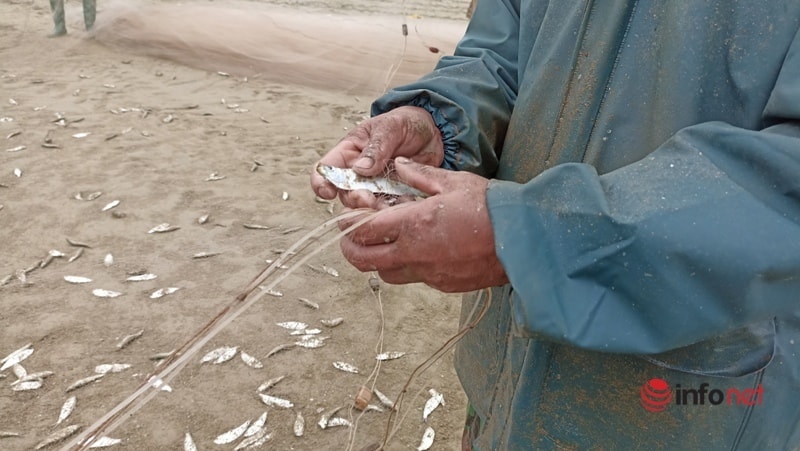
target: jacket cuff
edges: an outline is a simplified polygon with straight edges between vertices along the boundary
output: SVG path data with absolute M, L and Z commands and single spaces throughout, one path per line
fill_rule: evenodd
M 441 134 L 442 138 L 444 154 L 444 158 L 440 167 L 449 170 L 457 170 L 456 162 L 457 158 L 458 145 L 455 139 L 457 132 L 455 125 L 446 119 L 439 108 L 432 105 L 430 98 L 426 95 L 422 94 L 407 101 L 404 106 L 414 106 L 422 108 L 429 112 Z M 374 103 L 372 109 L 372 115 L 381 114 L 403 105 L 391 103 L 389 108 L 385 109 L 379 109 Z

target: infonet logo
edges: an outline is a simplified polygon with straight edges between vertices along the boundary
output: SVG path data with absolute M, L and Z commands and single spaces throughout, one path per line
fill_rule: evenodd
M 729 406 L 734 404 L 748 406 L 763 405 L 763 387 L 760 383 L 756 388 L 739 389 L 735 388 L 729 388 L 725 391 L 718 389 L 710 389 L 709 383 L 703 383 L 697 388 L 682 388 L 680 384 L 676 384 L 674 388 L 674 405 L 703 405 L 707 402 L 714 406 L 725 404 Z M 673 399 L 673 389 L 665 379 L 653 378 L 643 384 L 640 390 L 641 404 L 644 409 L 651 412 L 663 412 Z

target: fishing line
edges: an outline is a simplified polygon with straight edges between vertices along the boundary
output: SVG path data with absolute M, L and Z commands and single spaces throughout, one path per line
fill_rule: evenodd
M 346 212 L 328 220 L 304 236 L 296 242 L 248 285 L 244 292 L 223 308 L 210 322 L 205 325 L 163 363 L 166 367 L 154 374 L 149 375 L 147 381 L 143 382 L 137 390 L 63 447 L 62 451 L 85 449 L 101 436 L 112 431 L 145 404 L 185 366 L 189 359 L 193 356 L 210 340 L 244 311 L 311 258 L 344 236 L 386 211 L 396 208 L 402 208 L 403 204 L 378 211 L 360 209 Z M 296 256 L 298 248 L 306 249 L 310 243 L 316 241 L 327 232 L 328 228 L 342 220 L 363 216 L 363 217 L 327 241 L 320 243 L 318 247 L 303 257 L 266 286 L 259 286 L 279 267 Z M 261 287 L 261 291 L 250 296 L 256 287 Z M 154 390 L 141 397 L 150 387 Z M 315 236 L 322 231 L 321 236 Z

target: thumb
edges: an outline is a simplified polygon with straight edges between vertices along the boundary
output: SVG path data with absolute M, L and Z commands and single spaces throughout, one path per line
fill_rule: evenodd
M 450 171 L 428 165 L 417 163 L 405 157 L 398 157 L 394 160 L 395 178 L 400 181 L 429 195 L 442 194 L 446 179 L 450 176 Z

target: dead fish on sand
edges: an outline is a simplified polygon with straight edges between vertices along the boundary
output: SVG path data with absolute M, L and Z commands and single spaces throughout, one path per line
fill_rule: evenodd
M 201 363 L 205 363 L 209 362 L 213 364 L 220 364 L 228 361 L 234 357 L 238 351 L 238 347 L 219 347 L 209 352 L 202 357 Z
M 95 374 L 91 376 L 84 378 L 78 380 L 69 386 L 64 392 L 69 392 L 85 386 L 96 381 L 97 381 L 106 375 L 102 373 L 100 374 Z
M 82 426 L 80 425 L 70 425 L 53 433 L 47 437 L 42 441 L 35 446 L 34 450 L 39 450 L 44 448 L 48 446 L 59 442 L 71 436 L 77 432 Z
M 178 226 L 173 226 L 168 223 L 162 223 L 152 228 L 148 231 L 149 234 L 158 233 L 165 233 L 173 231 L 180 229 L 180 227 Z

